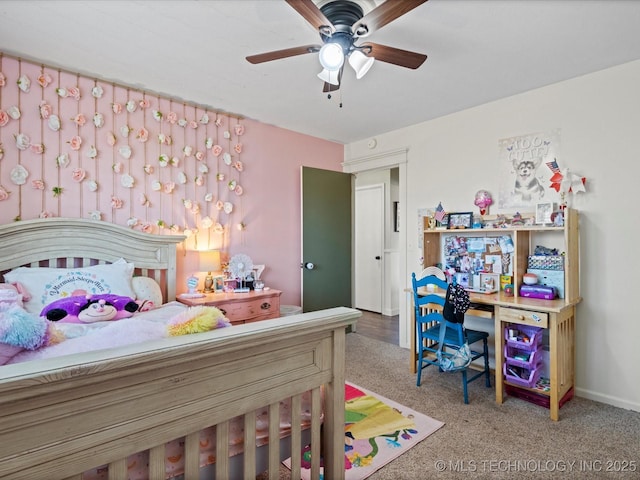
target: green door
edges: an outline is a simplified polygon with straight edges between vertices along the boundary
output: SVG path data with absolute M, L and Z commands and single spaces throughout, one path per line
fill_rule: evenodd
M 352 174 L 306 167 L 301 168 L 302 255 L 301 263 L 302 275 L 302 307 L 305 312 L 340 306 L 352 307 L 351 276 L 352 268 Z

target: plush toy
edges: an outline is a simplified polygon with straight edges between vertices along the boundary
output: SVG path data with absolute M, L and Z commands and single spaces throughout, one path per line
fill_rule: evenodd
M 17 305 L 21 307 L 23 306 L 23 301 L 27 301 L 31 298 L 22 287 L 21 284 L 17 283 L 13 284 L 9 283 L 0 283 L 0 308 L 4 306 Z
M 51 321 L 58 321 L 68 323 L 90 323 L 113 320 L 117 320 L 130 317 L 138 310 L 139 306 L 132 298 L 113 294 L 97 294 L 99 295 L 74 296 L 63 298 L 55 301 L 45 307 L 39 315 Z
M 188 310 L 173 317 L 167 328 L 169 336 L 176 336 L 195 333 L 205 332 L 213 329 L 231 326 L 230 322 L 226 319 L 220 310 L 215 307 L 207 306 L 196 306 L 188 309 Z
M 18 305 L 14 305 L 0 310 L 0 366 L 8 362 L 12 357 L 24 350 L 35 350 L 40 348 L 57 344 L 64 340 L 64 335 L 56 328 L 54 324 L 45 319 L 29 313 Z

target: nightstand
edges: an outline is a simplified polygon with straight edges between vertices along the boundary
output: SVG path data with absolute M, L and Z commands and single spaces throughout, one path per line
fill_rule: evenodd
M 276 318 L 280 317 L 280 296 L 282 291 L 270 289 L 261 291 L 252 291 L 245 293 L 236 293 L 228 292 L 212 293 L 199 298 L 184 298 L 178 295 L 177 300 L 182 303 L 189 306 L 197 306 L 201 305 L 217 307 L 232 324 L 238 324 L 247 323 Z

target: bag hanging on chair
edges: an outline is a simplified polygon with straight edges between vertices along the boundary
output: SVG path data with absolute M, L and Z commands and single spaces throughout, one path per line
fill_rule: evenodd
M 445 302 L 443 308 L 443 317 L 448 321 L 454 323 L 464 323 L 464 315 L 470 305 L 470 301 L 468 293 L 463 287 L 457 284 L 449 284 L 445 297 Z
M 456 372 L 466 369 L 470 364 L 472 360 L 472 354 L 467 341 L 452 354 L 448 354 L 442 351 L 446 332 L 446 322 L 442 321 L 440 324 L 438 348 L 436 355 L 441 370 L 445 372 Z M 462 317 L 464 318 L 464 313 L 462 313 Z

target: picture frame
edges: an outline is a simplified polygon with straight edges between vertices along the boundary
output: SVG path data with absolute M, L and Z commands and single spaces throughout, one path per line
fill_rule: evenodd
M 473 220 L 473 212 L 455 212 L 453 213 L 449 213 L 447 228 L 450 229 L 468 229 L 472 228 Z
M 214 277 L 213 278 L 213 287 L 215 292 L 222 292 L 224 289 L 224 276 L 216 276 Z
M 555 208 L 555 203 L 551 202 L 536 203 L 535 218 L 535 224 L 553 224 L 552 215 Z

